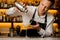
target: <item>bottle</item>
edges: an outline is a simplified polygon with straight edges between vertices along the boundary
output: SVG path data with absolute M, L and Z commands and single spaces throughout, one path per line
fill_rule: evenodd
M 7 21 L 5 19 L 5 17 L 7 16 L 3 15 L 3 22 Z
M 20 16 L 17 17 L 17 22 L 20 22 Z
M 3 6 L 3 1 L 1 4 L 1 8 L 3 8 L 4 4 Z
M 27 8 L 20 4 L 21 3 L 15 2 L 15 6 L 22 12 L 27 13 L 28 12 Z
M 10 28 L 9 32 L 10 30 L 9 36 L 12 37 L 14 36 L 14 30 L 15 29 L 11 28 Z
M 2 16 L 0 16 L 0 23 L 2 20 Z
M 2 12 L 0 12 L 0 23 L 2 20 Z
M 17 21 L 15 20 L 16 18 L 14 16 L 13 21 L 13 22 Z
M 7 9 L 8 5 L 5 1 L 4 6 L 5 9 L 6 7 Z

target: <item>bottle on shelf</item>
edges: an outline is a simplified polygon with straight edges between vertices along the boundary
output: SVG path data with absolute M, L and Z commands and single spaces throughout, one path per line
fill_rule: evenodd
M 7 0 L 3 1 L 3 8 L 7 8 L 8 7 Z
M 2 16 L 2 21 L 5 22 L 6 22 L 7 17 L 6 16 L 4 12 Z
M 20 22 L 20 16 L 17 17 L 17 22 Z
M 16 20 L 15 16 L 13 19 L 13 22 L 17 21 Z
M 20 22 L 22 22 L 22 16 L 20 14 Z
M 7 22 L 7 16 L 5 16 L 5 22 Z
M 3 2 L 1 2 L 1 8 L 3 8 L 4 4 L 3 6 Z
M 16 22 L 22 22 L 22 16 L 21 15 L 17 17 L 16 18 Z
M 3 15 L 3 22 L 5 22 L 5 15 Z
M 2 16 L 0 16 L 0 22 L 2 22 Z
M 2 12 L 0 12 L 0 22 L 2 22 Z

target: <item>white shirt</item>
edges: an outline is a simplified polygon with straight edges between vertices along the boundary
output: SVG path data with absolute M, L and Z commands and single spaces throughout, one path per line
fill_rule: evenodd
M 7 10 L 7 14 L 11 16 L 13 16 L 22 15 L 23 23 L 25 26 L 28 26 L 32 17 L 34 12 L 36 8 L 37 7 L 31 6 L 27 6 L 28 12 L 26 13 L 19 13 L 13 9 L 15 8 L 13 7 Z M 46 30 L 42 29 L 41 27 L 41 29 L 38 33 L 42 36 L 41 37 L 45 36 L 49 36 L 53 33 L 53 29 L 52 25 L 54 21 L 54 18 L 51 14 L 47 13 L 47 23 Z M 46 15 L 42 16 L 38 16 L 38 11 L 37 9 L 34 20 L 38 22 L 44 23 L 45 21 L 44 22 L 45 18 L 44 19 L 45 16 Z

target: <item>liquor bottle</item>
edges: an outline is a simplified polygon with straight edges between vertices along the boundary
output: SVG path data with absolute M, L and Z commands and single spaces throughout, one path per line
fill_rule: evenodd
M 4 4 L 3 6 L 3 2 L 1 2 L 1 8 L 3 8 Z
M 0 11 L 0 23 L 2 20 L 2 13 Z
M 14 23 L 16 21 L 14 17 L 13 20 Z
M 20 22 L 22 22 L 22 16 L 20 14 Z
M 8 22 L 11 22 L 11 18 L 9 16 L 8 18 Z
M 5 22 L 5 15 L 3 15 L 3 22 Z
M 4 8 L 7 8 L 8 6 L 7 2 L 4 2 L 3 6 L 4 4 Z
M 7 16 L 5 16 L 5 22 L 7 22 Z
M 21 16 L 18 16 L 17 19 L 18 23 L 20 20 L 20 18 L 19 17 Z
M 2 16 L 0 16 L 0 22 L 2 22 Z

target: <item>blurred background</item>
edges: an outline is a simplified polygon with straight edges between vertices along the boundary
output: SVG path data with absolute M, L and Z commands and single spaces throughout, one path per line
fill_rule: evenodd
M 14 3 L 17 2 L 22 2 L 27 5 L 30 6 L 38 6 L 41 0 L 0 0 L 0 37 L 11 37 L 19 35 L 21 36 L 25 36 L 26 34 L 26 26 L 25 28 L 22 22 L 24 22 L 22 20 L 22 16 L 21 15 L 16 17 L 15 16 L 12 18 L 8 15 L 6 15 L 6 11 L 10 8 L 15 6 Z M 55 0 L 55 1 L 54 5 L 47 11 L 50 12 L 55 18 L 55 20 L 53 24 L 53 29 L 54 33 L 53 33 L 52 37 L 60 37 L 60 0 Z M 28 29 L 32 29 L 29 25 Z M 18 30 L 19 30 L 19 31 L 18 32 Z

